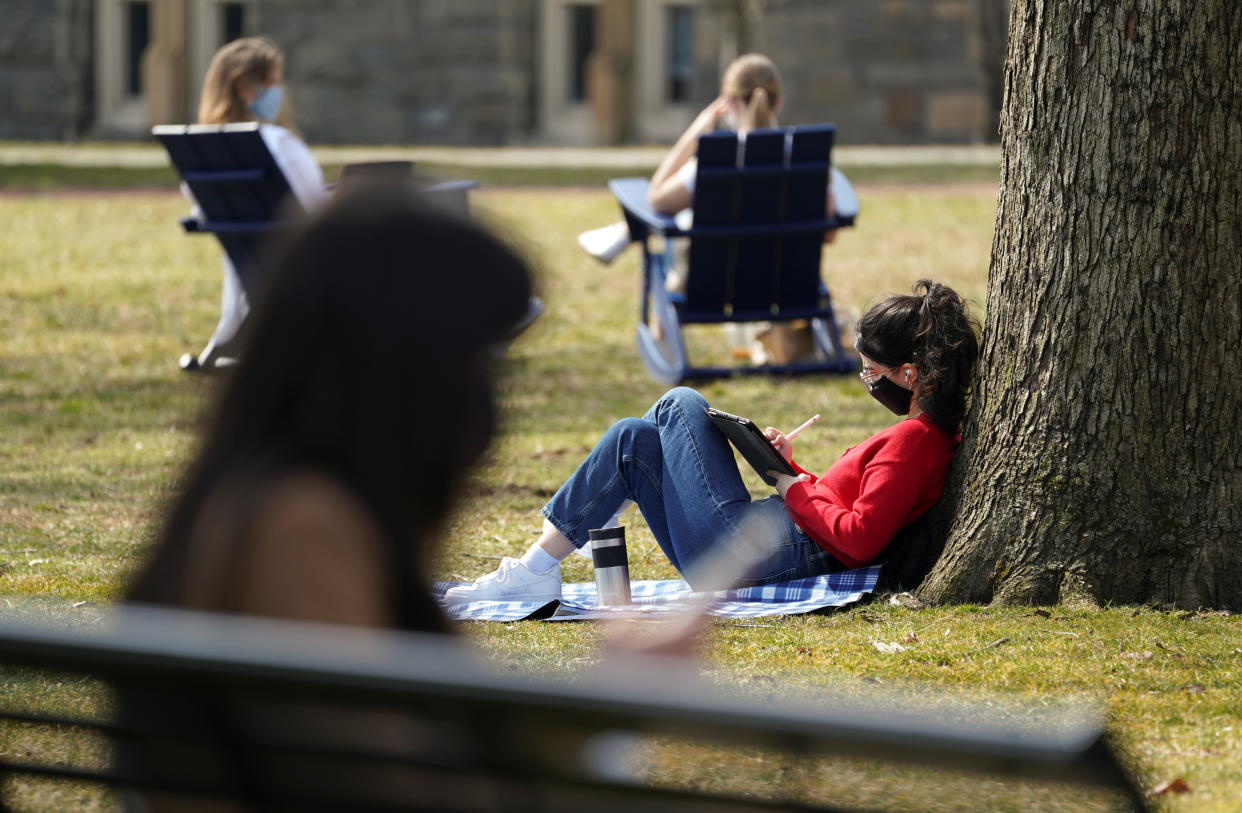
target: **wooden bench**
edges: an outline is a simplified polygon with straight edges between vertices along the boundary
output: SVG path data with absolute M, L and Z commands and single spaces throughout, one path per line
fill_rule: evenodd
M 1145 810 L 1144 797 L 1118 761 L 1095 717 L 1071 716 L 1035 730 L 980 711 L 932 702 L 890 703 L 866 712 L 856 696 L 800 697 L 765 683 L 766 697 L 727 691 L 701 675 L 701 664 L 635 655 L 606 655 L 598 668 L 573 676 L 531 677 L 487 666 L 469 643 L 452 637 L 369 631 L 150 608 L 100 612 L 98 622 L 20 614 L 0 618 L 0 663 L 8 669 L 0 772 L 100 784 L 174 803 L 153 809 L 180 809 L 177 799 L 217 800 L 211 810 L 365 810 L 684 811 L 847 810 L 823 781 L 810 781 L 827 799 L 796 798 L 788 783 L 758 774 L 748 783 L 746 755 L 779 753 L 777 764 L 790 768 L 831 757 L 922 765 L 935 770 L 976 771 L 1015 781 L 1046 780 L 1071 786 L 1057 795 L 1112 793 L 1121 809 Z M 39 708 L 15 681 L 46 682 L 48 670 L 98 679 L 100 697 L 119 696 L 121 711 L 82 717 Z M 680 783 L 633 767 L 635 758 L 660 753 L 679 775 L 704 747 L 725 750 L 724 774 Z M 64 757 L 76 749 L 40 746 L 44 736 L 94 739 L 97 754 L 75 762 Z

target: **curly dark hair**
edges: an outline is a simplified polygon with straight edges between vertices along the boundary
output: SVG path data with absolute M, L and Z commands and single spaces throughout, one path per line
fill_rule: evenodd
M 914 287 L 912 295 L 893 295 L 870 308 L 859 322 L 856 348 L 873 361 L 892 367 L 911 362 L 918 371 L 920 388 L 918 407 L 944 429 L 957 430 L 963 419 L 969 394 L 971 373 L 978 356 L 978 322 L 963 299 L 949 287 L 923 278 Z

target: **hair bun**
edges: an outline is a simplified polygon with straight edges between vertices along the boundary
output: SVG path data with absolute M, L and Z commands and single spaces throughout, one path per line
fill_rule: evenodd
M 939 310 L 949 306 L 959 307 L 963 304 L 961 299 L 953 290 L 942 284 L 923 278 L 916 283 L 914 290 L 916 294 L 921 296 L 926 307 Z

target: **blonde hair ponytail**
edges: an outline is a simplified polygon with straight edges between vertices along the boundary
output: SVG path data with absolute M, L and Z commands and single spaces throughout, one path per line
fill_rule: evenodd
M 745 108 L 745 124 L 747 129 L 756 129 L 774 126 L 775 119 L 766 90 L 761 86 L 755 88 L 752 92 L 750 101 Z
M 776 126 L 775 112 L 781 103 L 782 92 L 780 74 L 772 60 L 762 54 L 746 54 L 735 59 L 726 70 L 722 80 L 722 92 L 742 103 L 742 120 L 738 122 L 739 129 L 752 129 Z

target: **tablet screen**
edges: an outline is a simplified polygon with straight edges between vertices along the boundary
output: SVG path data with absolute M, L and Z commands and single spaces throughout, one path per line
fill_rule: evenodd
M 707 412 L 712 421 L 737 449 L 767 485 L 775 485 L 775 480 L 766 473 L 773 470 L 793 476 L 799 474 L 763 434 L 761 430 L 749 419 L 712 408 L 707 408 Z

